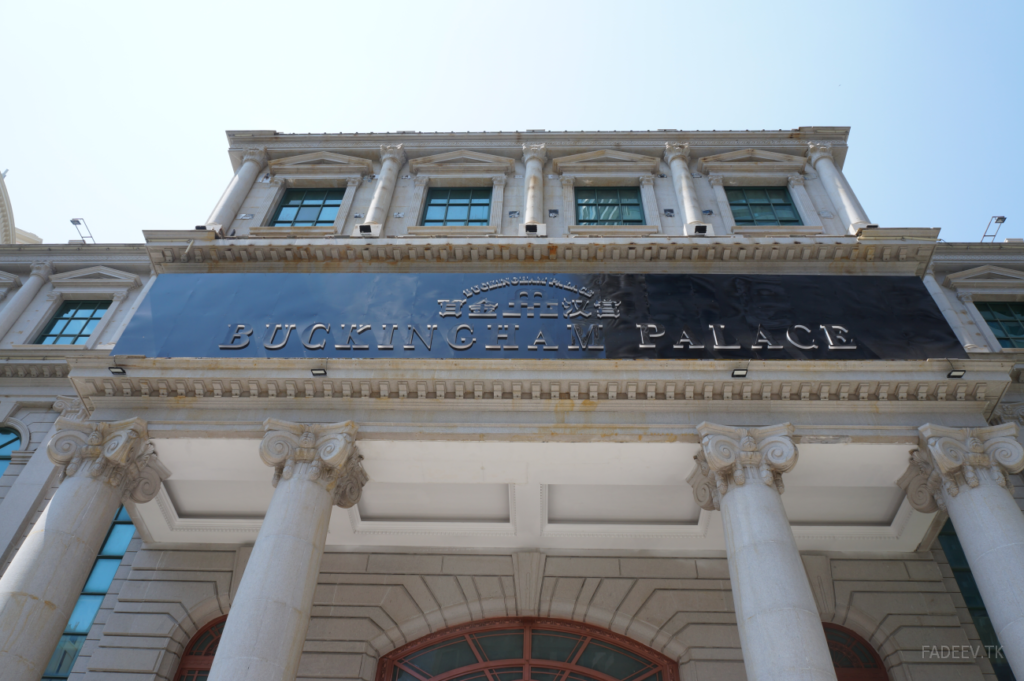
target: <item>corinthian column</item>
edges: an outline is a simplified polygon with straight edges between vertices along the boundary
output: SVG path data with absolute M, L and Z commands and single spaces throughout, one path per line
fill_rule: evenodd
M 852 189 L 841 172 L 835 165 L 830 144 L 809 143 L 809 157 L 812 165 L 818 173 L 833 204 L 847 228 L 853 233 L 870 222 L 854 193 Z
M 307 425 L 267 419 L 264 423 L 266 433 L 260 446 L 260 458 L 275 470 L 273 480 L 275 490 L 228 617 L 208 681 L 292 681 L 296 675 L 306 633 L 332 506 L 350 507 L 357 503 L 367 477 L 354 446 L 357 428 L 353 422 Z
M 707 510 L 721 509 L 730 575 L 744 664 L 749 681 L 835 681 L 836 676 L 817 609 L 781 499 L 783 474 L 796 466 L 798 452 L 791 438 L 792 427 L 789 423 L 764 428 L 742 429 L 704 423 L 696 427 L 702 438 L 702 450 L 695 458 L 699 464 L 688 479 L 698 503 Z
M 63 481 L 26 538 L 0 581 L 0 670 L 5 681 L 39 681 L 65 628 L 105 537 L 122 501 L 129 499 L 143 504 L 154 497 L 169 472 L 160 462 L 148 437 L 146 423 L 138 419 L 109 423 L 83 423 L 61 417 L 55 424 L 57 431 L 47 447 L 47 454 L 54 463 L 63 466 Z
M 242 164 L 230 182 L 220 200 L 207 221 L 206 225 L 220 225 L 227 232 L 237 215 L 238 211 L 253 185 L 260 171 L 267 162 L 267 155 L 265 147 L 247 149 L 244 154 Z
M 525 168 L 525 207 L 523 217 L 524 224 L 545 224 L 544 214 L 543 216 L 544 202 L 543 164 L 546 159 L 546 148 L 544 144 L 535 145 L 523 144 Z
M 30 275 L 17 292 L 0 312 L 0 340 L 8 333 L 24 312 L 53 272 L 51 264 L 47 262 L 38 262 L 31 265 Z M 33 339 L 19 339 L 23 343 L 30 343 Z
M 684 233 L 688 236 L 694 235 L 696 224 L 703 224 L 702 215 L 697 199 L 691 173 L 688 166 L 689 144 L 678 144 L 666 143 L 664 157 L 670 167 L 675 191 L 679 205 L 684 217 Z
M 380 150 L 382 165 L 372 199 L 366 215 L 366 224 L 370 224 L 383 226 L 386 220 L 397 181 L 398 172 L 407 159 L 401 143 L 397 145 L 381 145 Z
M 1015 422 L 991 427 L 958 429 L 927 424 L 919 428 L 919 448 L 912 453 L 910 466 L 898 483 L 907 493 L 908 500 L 916 510 L 927 513 L 943 508 L 948 512 L 1007 660 L 1016 676 L 1024 679 L 1024 516 L 1013 497 L 1010 475 L 1024 471 L 1024 449 L 1016 438 L 1018 427 Z

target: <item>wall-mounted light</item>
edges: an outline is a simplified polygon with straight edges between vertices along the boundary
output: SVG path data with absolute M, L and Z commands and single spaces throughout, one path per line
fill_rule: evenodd
M 947 378 L 954 379 L 962 379 L 965 375 L 966 371 L 962 369 L 954 369 L 947 374 Z
M 322 368 L 311 369 L 312 376 L 317 377 L 327 377 L 327 370 Z
M 118 366 L 109 367 L 110 374 L 122 376 L 127 374 L 124 368 Z
M 731 374 L 733 378 L 744 378 L 748 375 L 748 370 L 744 368 L 745 369 L 734 369 Z

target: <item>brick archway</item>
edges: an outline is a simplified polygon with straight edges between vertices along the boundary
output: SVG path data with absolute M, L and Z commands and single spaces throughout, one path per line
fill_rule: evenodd
M 598 627 L 560 619 L 515 617 L 487 619 L 445 629 L 428 635 L 394 650 L 380 659 L 377 668 L 376 681 L 678 681 L 678 667 L 675 661 L 631 639 Z

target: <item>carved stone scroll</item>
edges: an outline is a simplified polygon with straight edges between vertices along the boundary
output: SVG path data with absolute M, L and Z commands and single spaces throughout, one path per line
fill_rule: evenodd
M 308 480 L 318 482 L 332 493 L 335 504 L 343 508 L 350 508 L 358 502 L 368 477 L 361 463 L 364 458 L 355 450 L 355 439 L 358 428 L 352 421 L 332 424 L 300 424 L 269 418 L 263 423 L 266 433 L 260 445 L 260 455 L 264 463 L 275 468 L 273 484 L 276 488 L 280 480 L 289 480 L 297 473 L 305 476 Z
M 1011 474 L 1020 473 L 1024 468 L 1024 449 L 1016 438 L 1020 426 L 1012 422 L 984 428 L 952 428 L 930 424 L 919 427 L 919 447 L 912 452 L 908 468 L 897 484 L 906 491 L 910 503 L 916 510 L 927 513 L 945 507 L 943 492 L 953 498 L 965 488 L 974 488 L 986 483 L 993 483 L 1006 489 L 1012 494 Z
M 146 423 L 138 418 L 115 422 L 84 422 L 62 416 L 55 423 L 57 431 L 47 446 L 47 455 L 53 463 L 62 466 L 62 479 L 83 471 L 89 476 L 122 490 L 122 498 L 144 503 L 153 499 L 159 491 L 162 481 L 170 477 L 170 472 L 159 460 L 154 446 L 149 441 Z

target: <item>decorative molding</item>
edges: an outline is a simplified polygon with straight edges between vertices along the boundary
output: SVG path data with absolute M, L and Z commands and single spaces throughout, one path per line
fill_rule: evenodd
M 1024 272 L 994 265 L 985 265 L 949 274 L 943 281 L 943 286 L 957 292 L 958 297 L 963 301 L 973 295 L 997 297 L 1003 297 L 1024 298 Z
M 269 162 L 269 169 L 275 176 L 275 181 L 282 180 L 281 175 L 355 175 L 360 176 L 372 174 L 373 170 L 372 162 L 368 159 L 325 151 L 319 151 L 276 159 Z
M 806 158 L 753 148 L 748 148 L 700 158 L 697 165 L 698 172 L 707 174 L 714 173 L 729 175 L 741 173 L 762 173 L 783 174 L 788 175 L 801 172 L 806 164 Z
M 172 474 L 159 460 L 154 446 L 149 441 L 146 423 L 138 418 L 115 422 L 80 422 L 72 418 L 59 417 L 55 423 L 56 433 L 47 445 L 47 455 L 53 463 L 62 467 L 62 479 L 73 476 L 84 469 L 88 476 L 102 481 L 121 490 L 123 499 L 130 499 L 138 503 L 145 503 L 155 498 L 165 480 Z
M 382 162 L 390 161 L 395 161 L 398 165 L 400 167 L 406 163 L 406 156 L 403 144 L 391 145 L 382 144 L 380 147 L 380 157 Z
M 544 575 L 545 555 L 537 550 L 528 552 L 517 552 L 512 555 L 515 590 L 516 610 L 518 615 L 525 617 L 536 617 L 539 613 L 539 605 Z
M 0 300 L 2 300 L 6 297 L 10 290 L 21 286 L 22 284 L 20 277 L 8 272 L 0 271 Z
M 807 157 L 814 168 L 821 159 L 825 158 L 834 163 L 834 158 L 832 144 L 831 142 L 820 143 L 818 142 L 809 142 Z
M 792 438 L 793 426 L 787 423 L 766 427 L 750 429 L 736 428 L 703 422 L 696 427 L 701 439 L 702 450 L 694 457 L 698 464 L 687 479 L 693 488 L 694 498 L 704 510 L 719 509 L 721 499 L 731 488 L 745 485 L 750 478 L 776 488 L 779 493 L 783 493 L 782 474 L 791 470 L 797 464 L 798 452 Z
M 269 418 L 264 421 L 265 434 L 259 449 L 261 459 L 276 470 L 272 484 L 276 487 L 280 480 L 290 480 L 297 471 L 309 480 L 318 482 L 333 495 L 334 503 L 343 508 L 350 508 L 358 502 L 368 477 L 362 465 L 362 456 L 355 451 L 355 439 L 358 428 L 352 421 L 329 424 L 300 424 Z
M 543 164 L 547 158 L 546 144 L 522 144 L 523 154 L 523 160 L 525 164 L 532 160 L 539 160 Z
M 930 424 L 919 427 L 919 447 L 912 451 L 908 469 L 897 483 L 905 491 L 910 502 L 916 510 L 927 513 L 946 508 L 945 495 L 955 497 L 965 488 L 975 488 L 982 484 L 996 484 L 1012 493 L 1011 475 L 1024 471 L 1024 448 L 1016 438 L 1019 428 L 1015 422 L 982 428 L 952 428 Z
M 497 173 L 501 174 L 514 173 L 515 167 L 515 159 L 468 150 L 457 150 L 413 159 L 409 161 L 410 170 L 416 174 L 439 175 L 466 174 L 477 174 L 481 173 L 491 175 Z
M 31 276 L 37 276 L 43 278 L 44 281 L 48 280 L 53 273 L 53 264 L 49 261 L 36 261 L 31 264 L 30 267 Z
M 676 143 L 666 142 L 665 147 L 664 158 L 665 162 L 671 164 L 672 160 L 678 158 L 682 160 L 685 165 L 689 163 L 690 151 L 690 143 Z
M 615 149 L 601 149 L 594 151 L 557 158 L 552 161 L 553 172 L 560 174 L 567 173 L 578 175 L 609 174 L 622 175 L 656 174 L 659 170 L 660 158 L 622 151 Z
M 52 405 L 52 409 L 60 413 L 60 418 L 70 421 L 83 422 L 89 417 L 89 412 L 81 399 L 76 396 L 58 396 Z
M 95 289 L 100 288 L 117 289 L 123 291 L 133 289 L 141 285 L 140 279 L 137 275 L 103 266 L 96 266 L 53 275 L 49 278 L 54 289 L 61 290 Z
M 245 149 L 242 158 L 242 165 L 249 161 L 256 163 L 258 169 L 262 169 L 267 163 L 268 156 L 266 147 L 252 147 Z
M 789 188 L 793 188 L 797 186 L 804 186 L 805 182 L 804 176 L 799 174 L 794 174 L 787 177 Z
M 569 233 L 575 236 L 604 237 L 647 237 L 658 234 L 660 230 L 659 226 L 653 225 L 571 225 L 567 228 Z M 575 218 L 575 215 L 570 215 L 570 218 Z

